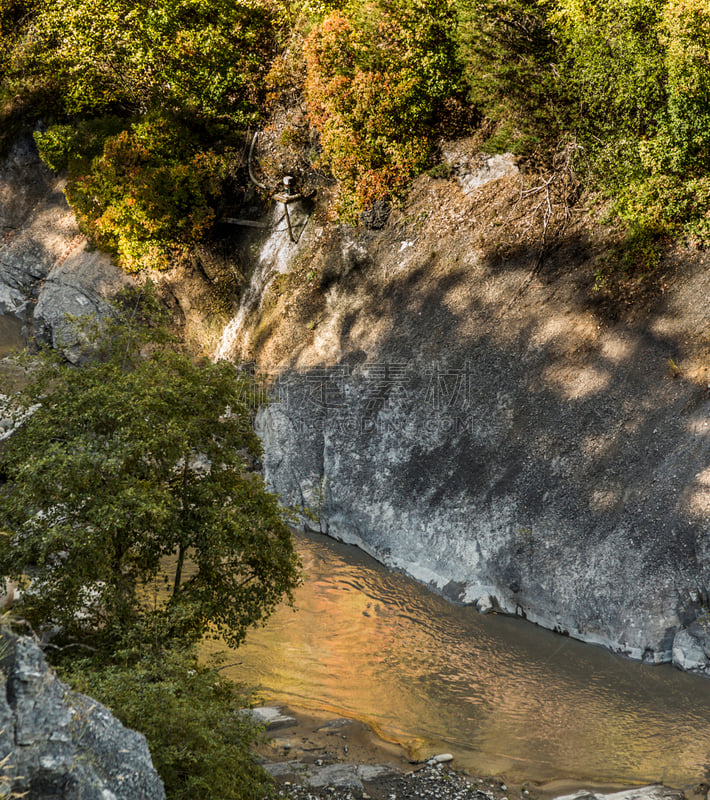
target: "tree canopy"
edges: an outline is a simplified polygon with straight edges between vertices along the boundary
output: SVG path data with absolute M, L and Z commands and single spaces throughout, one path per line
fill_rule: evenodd
M 431 162 L 435 137 L 441 133 L 442 110 L 446 102 L 460 100 L 465 92 L 452 23 L 456 10 L 452 2 L 369 0 L 365 2 L 348 4 L 344 10 L 332 11 L 311 32 L 304 44 L 306 67 L 305 92 L 312 122 L 320 131 L 323 159 L 341 183 L 340 210 L 351 217 L 379 200 L 398 193 Z
M 290 599 L 301 577 L 286 515 L 273 494 L 269 493 L 256 469 L 261 451 L 251 420 L 265 394 L 249 374 L 227 362 L 196 361 L 181 351 L 155 318 L 161 316 L 150 288 L 129 293 L 116 305 L 116 319 L 102 325 L 88 324 L 87 338 L 95 344 L 90 362 L 74 368 L 50 350 L 26 360 L 31 382 L 15 399 L 22 423 L 0 449 L 0 573 L 25 587 L 19 611 L 35 630 L 49 633 L 51 658 L 66 680 L 110 706 L 123 723 L 144 732 L 170 800 L 209 795 L 232 800 L 258 800 L 271 795 L 272 781 L 250 752 L 260 730 L 241 710 L 250 699 L 198 654 L 197 644 L 204 634 L 218 636 L 236 647 L 251 627 L 264 622 L 279 601 Z
M 0 0 L 0 147 L 17 134 L 19 118 L 34 132 L 43 160 L 68 175 L 66 194 L 89 238 L 112 252 L 127 271 L 166 267 L 189 254 L 247 194 L 245 163 L 250 127 L 274 125 L 273 134 L 295 105 L 305 110 L 312 132 L 283 128 L 282 140 L 265 149 L 262 165 L 279 164 L 279 148 L 300 140 L 302 162 L 332 173 L 337 215 L 349 221 L 374 202 L 398 200 L 421 171 L 438 167 L 442 140 L 471 134 L 483 152 L 515 151 L 537 170 L 548 171 L 573 144 L 575 172 L 641 254 L 676 236 L 704 246 L 710 241 L 710 14 L 706 0 L 378 0 Z M 287 97 L 290 109 L 279 108 L 279 98 Z M 643 257 L 645 274 L 654 260 Z
M 162 0 L 156 3 L 143 0 L 0 0 L 0 141 L 15 130 L 12 114 L 29 116 L 42 157 L 53 168 L 68 173 L 67 196 L 85 233 L 98 245 L 114 253 L 125 271 L 165 267 L 181 256 L 208 231 L 221 212 L 226 185 L 243 167 L 244 134 L 261 116 L 266 76 L 274 50 L 277 19 L 276 8 L 266 0 Z
M 232 645 L 240 644 L 250 626 L 260 623 L 298 583 L 298 564 L 282 509 L 252 467 L 261 446 L 250 424 L 258 396 L 251 378 L 228 363 L 195 362 L 186 355 L 158 345 L 142 356 L 135 340 L 119 335 L 102 357 L 77 369 L 48 356 L 23 394 L 23 402 L 37 409 L 0 451 L 0 573 L 28 585 L 22 609 L 37 625 L 56 625 L 67 635 L 85 641 L 97 634 L 116 641 L 136 630 L 152 629 L 167 637 L 199 638 L 205 630 L 219 635 Z

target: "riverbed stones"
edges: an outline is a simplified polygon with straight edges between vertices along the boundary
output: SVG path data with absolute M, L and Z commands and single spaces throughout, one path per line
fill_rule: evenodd
M 642 787 L 606 794 L 590 791 L 592 792 L 582 790 L 572 794 L 559 796 L 556 800 L 680 800 L 684 797 L 683 792 L 669 788 L 659 784 Z
M 300 776 L 296 772 L 285 773 L 293 780 L 282 783 L 279 795 L 294 800 L 316 800 L 321 797 L 330 800 L 349 800 L 372 797 L 383 800 L 508 800 L 502 796 L 503 788 L 484 790 L 480 779 L 472 779 L 441 764 L 429 765 L 407 774 L 388 772 L 378 773 L 376 768 L 366 774 L 363 767 L 352 764 L 338 764 L 324 769 L 316 777 L 303 771 Z M 581 790 L 574 793 L 559 796 L 554 800 L 683 800 L 683 792 L 660 785 L 651 785 L 605 794 L 591 790 Z M 531 795 L 524 787 L 520 792 L 515 791 L 513 795 L 523 798 Z M 278 769 L 271 774 L 279 775 Z
M 288 778 L 290 782 L 314 788 L 320 788 L 329 787 L 341 789 L 356 789 L 363 791 L 365 783 L 400 774 L 398 770 L 390 765 L 384 764 L 361 764 L 344 762 L 325 765 L 317 762 L 307 764 L 301 761 L 267 763 L 263 766 L 276 779 L 284 780 Z
M 427 760 L 427 764 L 440 764 L 447 763 L 453 761 L 453 755 L 449 753 L 442 753 L 433 756 Z M 501 787 L 504 792 L 506 787 Z
M 302 781 L 282 785 L 279 795 L 297 800 L 315 800 L 320 797 L 329 800 L 353 800 L 357 798 L 380 800 L 502 800 L 498 794 L 485 792 L 462 774 L 445 768 L 441 765 L 427 766 L 406 774 L 390 771 L 385 773 L 365 772 L 362 766 L 353 771 L 353 765 L 340 764 L 336 766 L 352 768 L 331 772 L 342 777 L 342 782 L 325 784 Z
M 251 715 L 258 723 L 262 725 L 268 730 L 275 730 L 296 725 L 297 721 L 295 717 L 284 714 L 280 708 L 271 706 L 260 706 L 250 710 Z

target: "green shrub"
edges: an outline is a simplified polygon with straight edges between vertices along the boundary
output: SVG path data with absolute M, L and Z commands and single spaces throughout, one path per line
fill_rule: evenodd
M 249 700 L 215 669 L 200 664 L 192 651 L 172 650 L 159 655 L 147 654 L 140 658 L 108 665 L 89 660 L 74 660 L 62 669 L 62 677 L 78 690 L 91 696 L 108 706 L 125 725 L 143 733 L 146 737 L 155 767 L 164 782 L 168 800 L 190 800 L 209 797 L 221 800 L 263 800 L 273 795 L 273 781 L 255 760 L 251 748 L 261 734 L 249 716 L 240 711 Z
M 258 111 L 259 84 L 267 70 L 273 47 L 275 18 L 267 3 L 232 0 L 163 0 L 157 3 L 146 0 L 54 0 L 42 4 L 41 10 L 16 49 L 16 70 L 31 81 L 49 81 L 61 96 L 66 114 L 94 117 L 109 113 L 144 113 L 158 108 L 168 112 L 185 111 L 203 118 L 224 118 L 240 126 L 253 121 Z
M 0 121 L 21 115 L 48 118 L 55 123 L 36 137 L 42 158 L 54 169 L 68 172 L 67 196 L 85 231 L 96 244 L 116 253 L 122 266 L 130 272 L 146 267 L 163 268 L 201 239 L 216 219 L 227 176 L 238 159 L 231 159 L 230 148 L 242 146 L 244 130 L 258 120 L 265 94 L 264 79 L 276 46 L 277 6 L 261 0 L 38 0 L 35 16 L 20 13 L 31 0 L 0 0 L 0 108 Z M 36 98 L 32 109 L 16 98 Z M 3 35 L 11 21 L 13 37 Z
M 648 149 L 650 168 L 660 171 L 664 170 L 697 176 L 708 171 L 710 167 L 710 9 L 704 0 L 670 0 L 664 9 L 660 30 L 665 52 L 668 100 L 660 131 L 654 147 Z
M 199 240 L 214 222 L 219 207 L 222 185 L 230 170 L 229 152 L 219 154 L 204 146 L 188 126 L 176 119 L 149 116 L 121 130 L 121 122 L 113 118 L 72 126 L 55 126 L 35 137 L 42 157 L 53 168 L 70 172 L 65 195 L 79 217 L 83 229 L 95 243 L 117 254 L 120 265 L 130 273 L 146 267 L 161 269 Z M 119 128 L 117 133 L 106 136 L 112 129 Z
M 93 160 L 102 154 L 106 140 L 121 133 L 126 128 L 126 120 L 115 116 L 108 116 L 70 124 L 55 124 L 43 132 L 35 132 L 34 137 L 41 159 L 54 171 L 68 173 L 71 179 L 82 172 L 90 171 Z
M 710 63 L 708 45 L 710 38 L 710 9 L 703 0 L 556 0 L 556 9 L 549 19 L 563 55 L 561 75 L 568 85 L 571 101 L 567 123 L 584 147 L 584 167 L 588 180 L 613 198 L 612 211 L 628 230 L 628 253 L 639 253 L 638 241 L 665 238 L 684 234 L 697 243 L 710 242 Z M 640 258 L 647 265 L 654 259 Z
M 351 218 L 377 200 L 400 193 L 411 179 L 429 164 L 444 101 L 461 93 L 461 79 L 454 38 L 455 17 L 452 4 L 422 0 L 412 4 L 401 0 L 366 0 L 328 15 L 311 33 L 305 44 L 307 71 L 305 90 L 311 119 L 320 132 L 324 161 L 341 184 L 341 212 Z
M 650 234 L 660 238 L 684 236 L 696 245 L 710 244 L 710 175 L 694 178 L 670 174 L 656 174 L 632 182 L 618 194 L 612 210 L 628 225 L 638 225 Z
M 666 0 L 557 0 L 555 10 L 550 16 L 551 31 L 559 41 L 564 81 L 576 106 L 570 109 L 570 121 L 585 140 L 602 136 L 645 136 L 654 130 L 657 117 L 665 102 L 665 76 L 663 52 L 659 39 L 658 27 Z

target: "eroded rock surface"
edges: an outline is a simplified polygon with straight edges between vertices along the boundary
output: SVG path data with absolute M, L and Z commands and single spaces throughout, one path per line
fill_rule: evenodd
M 274 374 L 277 400 L 258 417 L 268 480 L 289 504 L 315 509 L 322 531 L 359 546 L 390 567 L 403 570 L 454 600 L 525 616 L 533 622 L 650 662 L 668 662 L 708 672 L 710 644 L 695 624 L 707 608 L 710 567 L 710 405 L 706 335 L 710 320 L 707 256 L 690 252 L 668 294 L 635 320 L 615 321 L 600 315 L 579 290 L 585 274 L 593 279 L 595 247 L 582 223 L 541 263 L 539 242 L 526 237 L 519 178 L 511 160 L 482 167 L 453 155 L 457 180 L 420 179 L 407 206 L 381 230 L 314 232 L 293 260 L 333 279 L 325 282 L 313 311 L 295 298 L 263 309 L 258 344 L 248 355 Z M 487 177 L 471 191 L 461 176 Z M 358 269 L 351 269 L 351 253 L 358 252 Z
M 0 698 L 0 794 L 12 792 L 38 800 L 164 800 L 165 794 L 159 777 L 153 767 L 144 736 L 122 726 L 106 708 L 86 696 L 70 691 L 49 668 L 39 647 L 34 641 L 4 632 L 0 637 L 3 653 L 0 663 L 4 690 Z
M 109 313 L 108 299 L 129 281 L 107 255 L 88 249 L 85 237 L 81 235 L 76 220 L 63 195 L 63 182 L 41 164 L 32 140 L 19 141 L 0 165 L 0 314 L 13 314 L 31 323 L 38 338 L 61 349 L 69 360 L 79 361 L 86 341 L 80 326 L 69 321 L 68 317 L 103 316 Z

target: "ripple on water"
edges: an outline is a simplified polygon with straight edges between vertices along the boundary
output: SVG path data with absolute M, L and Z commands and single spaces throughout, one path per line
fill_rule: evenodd
M 231 676 L 262 687 L 267 699 L 349 715 L 369 723 L 384 736 L 407 745 L 417 756 L 443 750 L 454 752 L 458 764 L 480 774 L 505 774 L 510 781 L 570 779 L 617 783 L 662 781 L 682 788 L 703 781 L 710 756 L 710 680 L 690 676 L 668 667 L 649 667 L 535 627 L 517 619 L 494 615 L 482 616 L 470 608 L 454 606 L 402 575 L 389 572 L 359 551 L 319 536 L 296 536 L 307 579 L 296 595 L 297 612 L 282 607 L 263 629 L 255 630 L 232 660 L 240 663 Z

